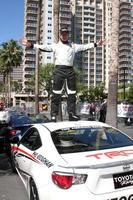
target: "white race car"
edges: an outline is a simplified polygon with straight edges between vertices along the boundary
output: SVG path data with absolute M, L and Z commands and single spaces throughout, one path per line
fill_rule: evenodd
M 13 141 L 12 148 L 16 169 L 24 184 L 28 193 L 30 200 L 106 200 L 133 200 L 133 140 L 125 134 L 118 130 L 106 124 L 98 122 L 88 121 L 78 121 L 76 122 L 56 122 L 58 123 L 51 122 L 43 124 L 37 124 L 32 126 L 22 137 L 18 144 L 14 143 L 18 141 Z

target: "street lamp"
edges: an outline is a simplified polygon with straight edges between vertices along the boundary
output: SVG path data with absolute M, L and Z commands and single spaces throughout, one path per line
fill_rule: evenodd
M 126 97 L 125 93 L 126 85 L 125 81 L 127 80 L 125 80 L 126 76 L 125 78 L 126 74 L 125 71 L 126 73 L 126 67 L 124 67 L 123 70 L 124 74 L 123 72 L 123 82 L 124 80 L 123 85 L 123 98 L 125 101 L 125 95 Z

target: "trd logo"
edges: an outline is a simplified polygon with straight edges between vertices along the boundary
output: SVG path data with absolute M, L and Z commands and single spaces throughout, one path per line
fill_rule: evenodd
M 133 194 L 132 194 L 128 197 L 123 196 L 119 198 L 114 198 L 109 200 L 133 200 Z

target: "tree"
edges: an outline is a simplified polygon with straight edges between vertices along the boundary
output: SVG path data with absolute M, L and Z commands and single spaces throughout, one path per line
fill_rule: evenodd
M 52 78 L 55 65 L 53 64 L 45 64 L 47 65 L 43 65 L 40 67 L 39 76 L 39 80 L 40 88 L 41 86 L 43 90 L 45 89 L 48 93 L 48 97 L 50 96 L 52 88 Z
M 8 88 L 7 89 L 7 95 L 8 93 L 7 100 L 7 105 L 8 107 L 11 103 L 11 99 L 10 95 L 11 91 L 11 73 L 14 67 L 16 67 L 20 66 L 22 59 L 23 52 L 21 46 L 14 40 L 12 39 L 8 42 L 6 42 L 1 45 L 0 54 L 0 70 L 1 74 L 3 74 L 4 79 L 7 83 L 6 84 Z
M 117 100 L 118 82 L 118 64 L 119 66 L 118 59 L 118 50 L 119 32 L 119 12 L 120 0 L 112 0 L 112 28 L 111 45 L 110 60 L 109 77 L 108 94 L 107 108 L 106 123 L 108 123 L 115 127 L 117 126 Z
M 55 65 L 53 64 L 47 64 L 45 65 L 41 65 L 39 66 L 38 81 L 38 85 L 39 91 L 44 91 L 45 89 L 48 93 L 48 96 L 50 96 L 52 88 L 52 78 Z M 29 80 L 28 84 L 28 88 L 32 91 L 36 90 L 35 89 L 35 75 L 33 75 Z
M 22 91 L 22 82 L 20 81 L 12 81 L 12 91 L 18 92 L 18 93 Z
M 58 42 L 59 38 L 59 18 L 60 4 L 60 0 L 54 0 L 53 11 L 53 17 L 54 21 L 53 19 L 54 27 L 54 37 L 55 43 Z
M 104 91 L 105 89 L 105 87 L 103 83 L 99 84 L 101 85 L 98 85 L 94 88 L 95 100 L 101 100 L 105 99 L 107 95 L 106 94 Z
M 132 103 L 133 101 L 133 82 L 131 85 L 130 83 L 128 94 L 128 98 Z

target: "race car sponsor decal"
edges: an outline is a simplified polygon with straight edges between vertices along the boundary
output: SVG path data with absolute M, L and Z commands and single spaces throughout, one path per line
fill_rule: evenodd
M 119 189 L 120 188 L 129 186 L 133 186 L 133 171 L 128 171 L 130 172 L 126 172 L 117 174 L 113 174 L 113 178 L 115 189 Z
M 14 153 L 15 154 L 17 155 L 15 156 L 19 156 L 20 155 L 25 157 L 39 164 L 40 162 L 34 157 L 36 156 L 34 156 L 31 154 L 30 154 L 22 149 L 18 148 L 20 147 L 13 146 L 12 149 L 12 150 Z
M 82 127 L 82 124 L 80 125 L 75 124 L 77 125 L 73 127 L 67 127 L 57 130 L 58 131 L 68 130 L 72 130 L 85 129 L 89 129 L 87 128 L 91 129 L 90 128 L 96 129 L 94 128 L 99 129 L 97 128 L 101 129 L 105 128 L 98 125 L 91 125 L 89 126 L 85 125 L 87 126 L 83 125 Z M 110 128 L 110 126 L 107 127 Z M 105 127 L 106 127 L 106 126 L 105 125 Z
M 55 164 L 52 163 L 46 158 L 42 155 L 37 153 L 38 152 L 34 152 L 33 155 L 40 161 L 49 168 Z
M 128 149 L 126 150 L 112 151 L 102 153 L 98 153 L 85 156 L 88 157 L 99 159 L 102 159 L 103 157 L 107 157 L 111 159 L 112 159 L 117 156 L 120 157 L 127 157 L 131 155 L 133 155 L 133 149 Z
M 37 153 L 37 152 L 32 153 L 34 154 L 30 154 L 22 149 L 18 148 L 20 147 L 13 146 L 12 149 L 12 151 L 14 151 L 16 155 L 17 152 L 17 156 L 21 155 L 28 158 L 29 159 L 33 161 L 38 163 L 39 164 L 43 164 L 47 166 L 48 168 L 54 165 L 53 163 L 52 163 L 46 158 L 42 155 Z
M 133 194 L 130 194 L 128 197 L 124 196 L 118 198 L 116 197 L 117 198 L 107 199 L 108 200 L 133 200 Z

